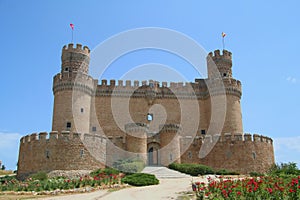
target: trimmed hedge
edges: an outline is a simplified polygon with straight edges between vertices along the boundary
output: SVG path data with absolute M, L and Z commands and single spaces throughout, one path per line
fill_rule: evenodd
M 211 167 L 203 165 L 197 164 L 183 164 L 173 163 L 169 165 L 169 168 L 172 169 L 176 170 L 183 173 L 189 174 L 193 176 L 203 175 L 208 174 L 214 174 L 214 170 Z
M 218 170 L 216 171 L 214 170 L 210 167 L 205 165 L 197 164 L 191 164 L 185 163 L 181 164 L 175 163 L 173 163 L 168 166 L 171 169 L 184 173 L 194 176 L 210 174 L 227 175 L 239 175 L 239 173 L 235 172 L 228 171 L 224 169 Z
M 140 173 L 136 173 L 134 174 L 125 176 L 122 180 L 125 184 L 126 183 L 130 185 L 137 186 L 142 186 L 155 185 L 159 184 L 159 180 L 153 175 L 152 174 Z
M 215 171 L 215 174 L 220 175 L 240 175 L 240 173 L 231 171 L 227 171 L 226 169 L 223 169 Z

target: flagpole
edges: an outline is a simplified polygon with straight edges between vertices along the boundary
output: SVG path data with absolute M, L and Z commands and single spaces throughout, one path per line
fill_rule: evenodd
M 225 49 L 225 39 L 224 39 L 226 35 L 226 33 L 222 32 L 222 38 L 223 50 Z
M 71 43 L 73 43 L 73 36 L 74 28 L 74 24 L 71 23 L 70 25 L 72 33 L 72 36 Z

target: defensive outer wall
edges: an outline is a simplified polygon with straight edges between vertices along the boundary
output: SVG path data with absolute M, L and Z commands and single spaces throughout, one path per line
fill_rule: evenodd
M 242 173 L 257 172 L 265 172 L 274 162 L 273 142 L 271 138 L 255 134 L 253 135 L 243 133 L 242 117 L 240 103 L 242 92 L 241 82 L 232 77 L 232 54 L 228 51 L 223 49 L 222 54 L 219 50 L 209 53 L 207 57 L 208 77 L 204 79 L 195 79 L 195 82 L 184 83 L 148 81 L 112 80 L 103 80 L 99 83 L 88 74 L 90 50 L 86 46 L 69 44 L 63 47 L 61 72 L 54 76 L 53 81 L 54 107 L 53 113 L 52 130 L 49 134 L 44 132 L 25 136 L 21 138 L 18 164 L 18 178 L 24 178 L 30 174 L 40 171 L 50 172 L 56 170 L 91 170 L 112 165 L 115 160 L 128 158 L 128 152 L 134 153 L 148 165 L 166 165 L 171 162 L 184 163 L 198 163 L 207 165 L 217 169 L 226 169 Z M 129 99 L 129 113 L 134 123 L 126 122 L 121 127 L 115 122 L 112 111 L 112 97 L 120 100 Z M 188 105 L 193 101 L 198 102 L 200 115 L 199 124 L 194 134 L 189 134 L 194 120 L 188 120 L 186 124 L 180 124 L 180 119 L 192 112 L 192 107 L 187 106 L 185 112 L 181 114 L 180 101 Z M 211 108 L 215 106 L 221 111 L 224 105 L 218 103 L 221 98 L 226 98 L 226 113 L 223 128 L 218 132 L 209 130 L 209 126 L 214 123 L 218 115 L 213 115 Z M 167 115 L 166 124 L 157 124 L 153 127 L 147 117 L 153 105 L 157 104 L 163 106 Z M 159 113 L 153 111 L 154 121 L 160 117 Z M 216 65 L 218 71 L 212 70 L 212 65 Z

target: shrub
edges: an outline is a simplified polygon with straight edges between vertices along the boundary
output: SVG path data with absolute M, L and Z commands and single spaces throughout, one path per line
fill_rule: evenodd
M 33 174 L 29 177 L 32 178 L 34 180 L 40 180 L 41 181 L 49 179 L 48 178 L 48 176 L 46 172 L 39 172 L 34 174 Z
M 203 165 L 197 164 L 189 164 L 185 163 L 183 164 L 173 163 L 169 165 L 169 168 L 172 169 L 176 170 L 183 173 L 189 174 L 193 176 L 203 175 L 208 174 L 214 174 L 214 170 L 211 167 Z
M 269 169 L 268 174 L 271 175 L 300 175 L 300 171 L 297 167 L 296 163 L 290 162 L 288 163 L 275 164 Z
M 135 158 L 131 158 L 127 159 L 119 160 L 113 163 L 113 167 L 125 173 L 136 173 L 140 172 L 144 169 L 145 165 L 143 161 L 139 159 Z
M 134 174 L 125 176 L 122 180 L 125 183 L 135 186 L 142 186 L 155 185 L 159 184 L 159 180 L 153 175 L 152 174 L 140 173 L 136 173 Z
M 91 172 L 90 175 L 93 177 L 101 175 L 99 174 L 108 175 L 113 175 L 111 174 L 116 175 L 118 175 L 120 172 L 117 170 L 112 168 L 107 168 L 103 169 L 98 169 Z
M 252 177 L 260 177 L 265 175 L 263 173 L 255 172 L 251 172 L 248 174 Z
M 232 171 L 229 171 L 225 169 L 223 169 L 215 171 L 215 174 L 222 175 L 239 175 L 240 173 Z

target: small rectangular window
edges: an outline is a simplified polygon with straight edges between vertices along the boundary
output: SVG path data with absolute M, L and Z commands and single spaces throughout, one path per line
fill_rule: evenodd
M 82 107 L 81 110 L 80 110 L 82 114 L 84 111 L 84 109 Z
M 82 158 L 84 155 L 84 149 L 81 149 L 80 152 L 80 157 Z
M 173 161 L 173 155 L 172 154 L 168 155 L 170 156 L 170 161 Z
M 49 159 L 50 157 L 50 153 L 47 149 L 45 153 L 46 154 L 46 158 Z
M 92 131 L 95 132 L 96 131 L 96 127 L 92 127 Z
M 72 128 L 71 127 L 71 122 L 67 122 L 66 127 L 68 129 Z
M 201 130 L 201 134 L 204 135 L 206 134 L 206 131 L 205 130 Z

